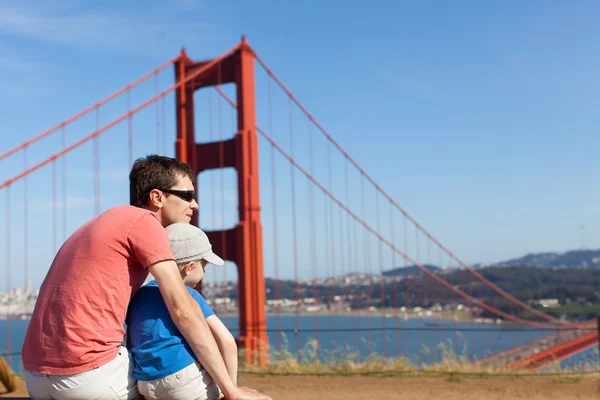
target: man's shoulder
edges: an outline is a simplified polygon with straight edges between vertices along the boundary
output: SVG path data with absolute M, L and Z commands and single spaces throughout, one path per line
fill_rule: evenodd
M 137 218 L 142 217 L 146 215 L 152 216 L 158 220 L 158 216 L 157 213 L 146 209 L 134 206 L 128 205 L 119 205 L 108 209 L 103 213 L 105 216 L 118 217 L 126 217 Z
M 90 221 L 90 227 L 99 227 L 113 230 L 121 234 L 127 234 L 132 227 L 138 226 L 142 229 L 147 229 L 155 224 L 157 229 L 162 227 L 157 213 L 146 209 L 129 205 L 119 205 L 108 209 L 94 219 Z

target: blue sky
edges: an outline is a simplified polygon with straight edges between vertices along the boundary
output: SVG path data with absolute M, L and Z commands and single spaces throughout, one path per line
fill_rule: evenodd
M 96 4 L 67 0 L 60 3 L 5 1 L 0 4 L 0 103 L 2 118 L 0 153 L 47 129 L 115 91 L 177 55 L 183 45 L 195 60 L 218 56 L 238 42 L 242 34 L 282 80 L 351 155 L 403 207 L 456 254 L 469 263 L 497 261 L 539 251 L 563 251 L 581 247 L 580 225 L 585 224 L 585 246 L 593 249 L 600 238 L 600 191 L 594 184 L 599 122 L 599 28 L 595 19 L 600 7 L 590 0 L 569 4 L 557 1 L 449 2 L 289 2 L 217 3 L 186 1 L 104 2 Z M 50 165 L 29 178 L 28 268 L 39 284 L 52 256 L 52 169 Z M 127 201 L 127 123 L 101 137 L 101 209 Z M 88 144 L 68 157 L 67 234 L 93 215 L 92 144 Z M 221 191 L 221 172 L 200 176 L 204 198 L 201 220 L 206 229 L 235 223 L 234 174 L 227 170 Z M 280 254 L 280 277 L 292 277 L 290 219 L 288 197 L 289 166 L 280 158 L 277 170 L 281 205 L 277 208 Z M 231 111 L 224 105 L 219 119 L 216 95 L 197 94 L 197 125 L 199 140 L 233 133 Z M 267 275 L 273 276 L 272 246 L 273 242 L 269 147 L 261 140 L 261 177 Z M 24 257 L 22 184 L 11 188 L 11 265 L 21 265 Z M 154 104 L 134 119 L 136 157 L 157 150 L 156 109 Z M 289 101 L 280 93 L 273 96 L 273 136 L 287 149 Z M 166 97 L 166 137 L 158 136 L 158 150 L 173 155 L 173 100 Z M 267 80 L 257 66 L 258 124 L 267 127 Z M 294 123 L 298 155 L 308 168 L 306 125 L 296 108 Z M 310 226 L 305 225 L 298 243 L 300 277 L 313 275 L 307 253 Z M 59 134 L 28 150 L 29 164 L 61 148 Z M 95 114 L 67 128 L 68 141 L 92 132 L 96 125 Z M 22 154 L 0 162 L 0 181 L 23 169 Z M 100 122 L 107 123 L 127 110 L 126 97 L 100 111 Z M 306 182 L 298 177 L 299 216 L 306 225 Z M 380 262 L 348 249 L 356 271 Z M 155 94 L 154 80 L 132 95 L 133 105 Z M 61 180 L 62 164 L 58 162 L 58 241 L 62 240 Z M 345 197 L 343 165 L 339 159 L 334 175 L 340 197 Z M 353 183 L 349 202 L 360 213 L 360 180 Z M 376 225 L 373 191 L 366 198 L 367 220 Z M 327 177 L 325 157 L 315 157 L 316 176 Z M 170 67 L 160 77 L 160 88 L 167 88 L 173 79 Z M 374 252 L 376 244 L 358 244 L 359 236 L 352 240 L 366 253 Z M 0 249 L 7 248 L 6 229 L 0 232 Z M 0 192 L 0 205 L 6 209 L 6 192 Z M 385 268 L 393 264 L 390 253 L 385 252 Z M 202 117 L 212 102 L 213 118 Z M 21 279 L 20 267 L 14 267 L 15 283 Z M 389 233 L 390 221 L 382 216 L 384 229 Z M 318 275 L 326 274 L 323 263 L 319 261 Z M 408 247 L 417 245 L 413 233 Z M 235 275 L 229 266 L 222 274 Z

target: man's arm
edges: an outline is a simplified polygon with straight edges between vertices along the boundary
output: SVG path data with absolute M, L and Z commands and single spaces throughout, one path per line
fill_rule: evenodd
M 235 339 L 228 329 L 216 315 L 213 315 L 206 319 L 208 325 L 212 333 L 221 352 L 225 364 L 231 378 L 236 386 L 237 384 L 238 362 L 238 356 L 237 345 Z
M 159 289 L 168 309 L 169 313 L 175 324 L 187 341 L 198 360 L 211 376 L 228 399 L 236 400 L 242 398 L 234 383 L 229 376 L 225 365 L 214 338 L 198 304 L 189 294 L 184 285 L 175 262 L 170 260 L 156 263 L 148 268 L 157 281 Z M 251 398 L 262 398 L 260 397 L 247 397 Z

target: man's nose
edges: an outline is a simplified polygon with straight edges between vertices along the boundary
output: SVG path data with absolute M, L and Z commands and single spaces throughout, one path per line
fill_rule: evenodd
M 195 199 L 194 198 L 190 204 L 190 209 L 194 210 L 198 210 L 199 206 Z

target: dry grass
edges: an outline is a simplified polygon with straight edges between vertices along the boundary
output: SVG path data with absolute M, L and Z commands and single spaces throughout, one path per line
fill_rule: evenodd
M 298 354 L 283 350 L 278 352 L 270 351 L 270 364 L 264 367 L 240 364 L 240 384 L 254 388 L 270 395 L 275 399 L 299 400 L 316 397 L 334 400 L 355 400 L 367 398 L 376 398 L 382 400 L 404 398 L 414 400 L 421 400 L 441 397 L 447 400 L 504 399 L 551 400 L 563 400 L 589 398 L 600 398 L 600 372 L 590 373 L 597 370 L 597 361 L 589 361 L 569 370 L 555 368 L 540 372 L 523 370 L 517 371 L 485 367 L 468 361 L 466 355 L 458 355 L 449 350 L 454 347 L 441 344 L 434 349 L 422 349 L 428 355 L 442 356 L 436 364 L 417 364 L 403 358 L 384 358 L 374 353 L 366 357 L 349 347 L 327 352 L 322 351 L 317 341 L 311 341 Z M 7 396 L 27 396 L 24 385 L 19 391 Z M 239 359 L 245 359 L 243 353 Z M 402 394 L 399 398 L 399 387 Z
M 332 351 L 326 353 L 321 351 L 319 344 L 316 340 L 311 340 L 298 354 L 289 352 L 285 348 L 279 351 L 270 351 L 269 364 L 265 366 L 243 364 L 244 354 L 240 353 L 241 367 L 240 372 L 245 373 L 264 375 L 367 375 L 390 376 L 445 376 L 449 379 L 459 379 L 458 376 L 502 376 L 515 377 L 555 375 L 559 378 L 574 379 L 584 374 L 593 374 L 600 373 L 598 362 L 587 360 L 581 362 L 570 368 L 561 368 L 558 363 L 542 370 L 515 370 L 482 365 L 468 360 L 466 347 L 461 355 L 457 355 L 451 346 L 445 343 L 439 344 L 435 350 L 424 348 L 423 352 L 429 354 L 433 351 L 437 352 L 441 361 L 431 364 L 417 364 L 403 357 L 393 358 L 385 358 L 378 354 L 373 353 L 365 358 L 357 351 L 349 347 Z

